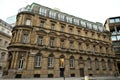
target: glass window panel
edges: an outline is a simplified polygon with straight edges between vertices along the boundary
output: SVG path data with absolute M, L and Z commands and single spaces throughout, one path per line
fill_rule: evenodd
M 52 11 L 49 11 L 49 17 L 50 17 L 55 19 L 56 17 L 56 12 Z
M 26 23 L 24 24 L 29 25 L 30 25 L 30 19 L 26 19 Z
M 93 29 L 95 30 L 99 29 L 97 27 L 97 25 L 93 25 Z
M 48 67 L 53 67 L 54 63 L 54 57 L 50 56 L 48 59 Z
M 72 23 L 72 17 L 68 16 L 66 16 L 66 21 L 70 23 Z
M 47 12 L 47 9 L 45 8 L 40 7 L 39 14 L 46 16 Z
M 64 21 L 65 15 L 61 14 L 58 14 L 58 19 Z
M 114 23 L 115 22 L 114 19 L 110 19 L 110 21 L 109 19 L 110 23 Z
M 70 68 L 74 68 L 74 59 L 72 57 L 70 60 Z
M 74 19 L 74 24 L 79 25 L 79 19 Z
M 39 36 L 38 39 L 38 45 L 43 45 L 43 37 Z
M 111 36 L 112 40 L 116 40 L 116 36 L 112 36 L 112 38 Z
M 39 55 L 38 54 L 35 58 L 35 67 L 40 67 L 41 65 L 41 58 L 43 58 Z
M 117 40 L 120 40 L 120 35 L 118 35 L 117 38 Z
M 116 18 L 115 21 L 116 22 L 120 22 L 120 18 Z
M 86 27 L 86 22 L 81 20 L 81 23 L 82 27 Z
M 91 29 L 92 29 L 92 24 L 91 23 L 87 23 L 87 27 Z

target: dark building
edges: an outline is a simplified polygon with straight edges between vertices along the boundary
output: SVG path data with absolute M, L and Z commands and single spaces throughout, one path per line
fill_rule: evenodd
M 112 43 L 114 48 L 115 54 L 117 58 L 117 64 L 119 71 L 119 75 L 120 73 L 120 16 L 116 17 L 111 17 L 106 20 L 105 25 L 106 29 L 111 32 L 111 38 L 113 43 Z

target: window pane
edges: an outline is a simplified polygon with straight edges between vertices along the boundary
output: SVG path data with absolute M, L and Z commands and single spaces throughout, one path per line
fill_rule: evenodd
M 66 16 L 66 20 L 67 22 L 72 23 L 72 17 Z
M 117 40 L 116 37 L 117 36 L 112 36 L 112 38 L 111 36 L 112 40 Z
M 81 20 L 81 23 L 82 27 L 86 27 L 86 22 Z
M 55 19 L 56 17 L 56 12 L 52 11 L 49 11 L 49 17 L 50 17 Z
M 79 25 L 79 19 L 74 19 L 74 24 Z
M 115 22 L 114 19 L 110 19 L 110 23 L 114 23 Z
M 47 9 L 45 8 L 40 7 L 39 14 L 46 16 L 47 12 Z
M 115 21 L 116 22 L 120 22 L 120 18 L 116 18 Z
M 39 55 L 38 54 L 35 58 L 35 67 L 40 67 L 41 65 L 41 56 Z
M 38 45 L 43 45 L 43 37 L 39 36 L 38 39 Z
M 45 22 L 43 21 L 40 22 L 40 27 L 44 27 L 45 26 Z
M 25 43 L 29 42 L 28 41 L 28 34 L 23 34 L 22 42 Z
M 65 15 L 61 14 L 58 14 L 58 19 L 64 21 Z
M 30 19 L 27 19 L 26 21 L 26 25 L 30 25 Z

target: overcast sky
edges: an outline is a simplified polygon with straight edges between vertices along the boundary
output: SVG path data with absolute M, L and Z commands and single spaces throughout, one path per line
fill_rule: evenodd
M 120 0 L 0 0 L 0 19 L 4 20 L 5 21 L 7 17 L 9 17 L 13 15 L 17 14 L 19 8 L 24 7 L 28 4 L 32 4 L 34 2 L 51 8 L 59 8 L 60 10 L 61 11 L 75 16 L 78 17 L 91 21 L 96 22 L 100 22 L 104 24 L 105 20 L 110 17 L 119 16 L 120 16 Z

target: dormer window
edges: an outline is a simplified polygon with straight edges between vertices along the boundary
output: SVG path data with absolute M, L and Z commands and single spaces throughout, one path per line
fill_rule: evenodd
M 47 12 L 47 9 L 40 7 L 39 14 L 46 16 Z
M 50 17 L 55 19 L 56 17 L 56 12 L 52 11 L 49 11 L 49 17 Z
M 66 16 L 66 20 L 67 22 L 72 23 L 72 17 Z

